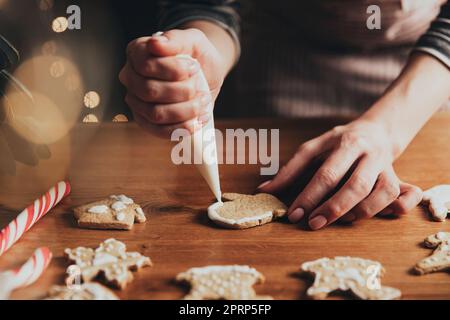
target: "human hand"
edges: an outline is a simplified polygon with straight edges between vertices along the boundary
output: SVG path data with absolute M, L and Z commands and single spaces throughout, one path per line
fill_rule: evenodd
M 318 230 L 330 224 L 339 219 L 349 221 L 365 218 L 370 218 L 378 214 L 405 214 L 422 200 L 422 193 L 419 188 L 403 182 L 396 176 L 392 164 L 395 159 L 397 151 L 385 127 L 378 122 L 365 120 L 357 120 L 349 124 L 336 127 L 320 136 L 301 145 L 291 160 L 282 168 L 274 179 L 261 185 L 259 189 L 263 192 L 273 193 L 281 190 L 289 186 L 300 176 L 310 163 L 319 157 L 323 157 L 324 161 L 313 177 L 293 202 L 288 211 L 289 220 L 293 223 L 299 222 L 304 217 L 308 219 L 308 223 L 311 229 Z
M 184 30 L 173 30 L 150 37 L 138 38 L 129 44 L 127 50 L 127 61 L 120 73 L 119 78 L 127 89 L 127 94 L 125 100 L 132 110 L 136 122 L 148 131 L 156 135 L 165 137 L 170 135 L 176 128 L 183 128 L 193 132 L 207 122 L 213 111 L 207 109 L 218 95 L 227 71 L 223 67 L 222 58 L 217 50 L 202 31 L 193 28 Z M 204 92 L 199 87 L 199 75 L 200 67 L 203 71 L 211 92 Z M 193 58 L 186 57 L 181 55 L 187 55 Z

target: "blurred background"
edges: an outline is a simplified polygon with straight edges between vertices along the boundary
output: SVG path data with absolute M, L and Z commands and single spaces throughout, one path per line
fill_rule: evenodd
M 367 30 L 367 2 L 359 0 L 322 0 L 301 2 L 290 0 L 244 0 L 240 5 L 242 53 L 238 64 L 225 82 L 215 108 L 216 118 L 269 116 L 294 117 L 354 116 L 369 108 L 401 71 L 416 41 L 427 29 L 445 0 L 374 0 L 370 2 L 381 7 L 383 18 L 383 30 Z M 125 122 L 132 120 L 124 100 L 125 90 L 118 80 L 118 74 L 125 61 L 125 50 L 128 43 L 138 37 L 150 35 L 157 31 L 157 6 L 155 0 L 0 0 L 0 33 L 20 51 L 20 63 L 6 69 L 16 81 L 0 82 L 2 97 L 0 101 L 0 188 L 3 174 L 15 175 L 16 169 L 15 160 L 29 166 L 36 166 L 41 159 L 48 159 L 54 154 L 65 155 L 67 164 L 56 176 L 63 176 L 70 159 L 70 142 L 62 143 L 76 123 Z M 66 10 L 71 4 L 81 7 L 81 30 L 69 30 Z

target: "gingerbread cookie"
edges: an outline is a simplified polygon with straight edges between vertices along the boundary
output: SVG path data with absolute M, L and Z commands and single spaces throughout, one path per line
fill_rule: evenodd
M 98 279 L 103 281 L 107 284 L 121 289 L 125 288 L 128 283 L 132 281 L 133 277 L 131 270 L 138 270 L 144 267 L 152 265 L 150 258 L 144 256 L 137 252 L 126 252 L 126 248 L 125 244 L 114 239 L 108 239 L 102 243 L 95 250 L 91 248 L 80 247 L 73 249 L 65 249 L 65 253 L 69 260 L 79 268 L 80 272 L 81 280 L 85 283 Z
M 314 299 L 325 299 L 331 292 L 338 291 L 350 291 L 357 297 L 364 300 L 387 300 L 399 298 L 402 294 L 398 289 L 382 286 L 380 280 L 384 272 L 382 265 L 378 262 L 360 258 L 348 257 L 335 257 L 334 259 L 324 258 L 302 264 L 301 271 L 314 275 L 315 279 L 313 284 L 307 291 L 307 295 Z
M 272 195 L 263 193 L 254 195 L 248 195 L 233 193 L 223 193 L 223 199 L 228 201 L 215 203 L 208 208 L 208 217 L 217 224 L 227 228 L 239 229 L 243 229 L 261 225 L 268 223 L 280 217 L 284 216 L 287 212 L 287 208 L 282 202 Z
M 434 249 L 433 253 L 428 257 L 424 259 L 417 263 L 414 269 L 417 273 L 421 275 L 429 273 L 438 271 L 447 270 L 450 268 L 450 232 L 439 232 L 435 234 L 428 237 L 423 241 L 426 247 Z
M 75 217 L 78 221 L 78 225 L 83 228 L 102 229 L 117 229 L 130 230 L 133 226 L 134 223 L 142 223 L 146 221 L 145 215 L 141 207 L 133 202 L 134 200 L 124 195 L 113 195 L 106 199 L 81 206 L 74 209 L 74 213 Z
M 423 194 L 423 203 L 427 204 L 430 211 L 434 220 L 439 221 L 445 221 L 450 210 L 450 185 L 439 185 L 427 190 Z
M 119 298 L 109 289 L 97 283 L 87 283 L 77 286 L 70 287 L 64 286 L 53 286 L 49 291 L 49 295 L 45 300 L 119 300 Z
M 176 280 L 180 282 L 184 282 L 189 283 L 191 288 L 190 293 L 183 299 L 196 300 L 217 300 L 221 299 L 230 300 L 244 300 L 267 299 L 273 299 L 269 296 L 260 296 L 256 294 L 252 286 L 255 284 L 264 282 L 264 276 L 256 270 L 248 266 L 236 265 L 231 265 L 227 266 L 209 266 L 198 268 L 192 268 L 184 272 L 177 275 Z

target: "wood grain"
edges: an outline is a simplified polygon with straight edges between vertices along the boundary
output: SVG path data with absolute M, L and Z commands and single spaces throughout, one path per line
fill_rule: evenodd
M 374 259 L 383 263 L 387 271 L 384 284 L 402 289 L 404 299 L 450 299 L 450 278 L 448 272 L 419 276 L 411 274 L 410 269 L 419 260 L 430 254 L 430 250 L 422 248 L 420 244 L 423 238 L 438 231 L 450 231 L 449 222 L 439 223 L 431 221 L 425 209 L 419 207 L 400 219 L 373 219 L 359 222 L 350 226 L 335 225 L 318 232 L 310 232 L 303 226 L 280 222 L 242 231 L 221 229 L 208 222 L 205 209 L 214 201 L 213 196 L 197 171 L 192 166 L 174 166 L 170 160 L 171 144 L 147 135 L 134 124 L 113 123 L 98 125 L 78 125 L 67 138 L 51 146 L 53 157 L 34 168 L 19 165 L 16 177 L 0 177 L 0 227 L 5 226 L 17 213 L 58 180 L 68 178 L 73 190 L 70 196 L 38 223 L 9 251 L 0 258 L 0 269 L 12 268 L 24 262 L 38 246 L 49 246 L 55 257 L 47 272 L 32 286 L 16 291 L 12 297 L 16 299 L 41 299 L 52 284 L 62 284 L 67 263 L 63 257 L 64 247 L 94 246 L 111 236 L 125 242 L 130 250 L 137 250 L 153 259 L 154 266 L 135 274 L 136 280 L 118 295 L 124 299 L 180 299 L 186 290 L 173 282 L 175 275 L 191 267 L 215 264 L 249 264 L 267 276 L 266 284 L 257 286 L 258 293 L 271 295 L 277 299 L 302 299 L 310 280 L 299 277 L 297 273 L 302 262 L 326 256 L 348 255 Z M 419 134 L 395 166 L 400 178 L 424 188 L 441 183 L 450 183 L 450 114 L 441 114 L 434 117 Z M 71 211 L 72 207 L 122 192 L 132 197 L 144 207 L 148 220 L 147 224 L 137 225 L 130 231 L 106 231 L 86 230 L 77 228 Z M 218 121 L 218 128 L 280 128 L 280 162 L 286 162 L 300 143 L 344 121 L 324 119 L 320 120 L 288 120 L 255 119 Z M 220 165 L 222 191 L 252 193 L 257 185 L 266 179 L 259 175 L 259 165 Z

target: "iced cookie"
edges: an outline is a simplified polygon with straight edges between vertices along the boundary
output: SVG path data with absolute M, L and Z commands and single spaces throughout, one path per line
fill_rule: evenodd
M 121 289 L 125 288 L 127 284 L 133 280 L 133 273 L 129 270 L 138 270 L 144 267 L 152 265 L 150 258 L 144 256 L 137 252 L 126 252 L 126 248 L 125 244 L 114 239 L 109 239 L 101 243 L 99 247 L 95 249 L 90 248 L 80 247 L 73 249 L 65 249 L 65 253 L 69 260 L 78 267 L 81 279 L 83 283 L 90 282 L 94 280 L 101 280 L 106 284 Z
M 450 232 L 439 232 L 435 234 L 428 237 L 423 241 L 426 247 L 434 249 L 433 253 L 428 257 L 424 259 L 417 263 L 414 269 L 417 273 L 421 275 L 433 272 L 447 270 L 450 268 Z
M 307 291 L 307 295 L 313 299 L 325 299 L 331 292 L 338 291 L 349 291 L 359 298 L 365 300 L 389 300 L 401 297 L 401 292 L 397 289 L 381 285 L 381 278 L 384 272 L 382 265 L 378 262 L 360 258 L 348 257 L 335 257 L 334 259 L 324 258 L 309 262 L 303 263 L 301 267 L 302 271 L 313 275 L 315 278 L 313 285 Z
M 45 300 L 119 300 L 119 298 L 109 289 L 97 283 L 86 283 L 81 285 L 69 287 L 65 286 L 53 286 L 49 291 L 49 295 Z
M 423 194 L 423 203 L 427 204 L 430 211 L 434 220 L 439 221 L 445 221 L 450 210 L 450 185 L 439 185 L 427 190 Z
M 134 223 L 142 223 L 146 221 L 145 215 L 141 207 L 133 202 L 134 200 L 124 195 L 113 195 L 106 199 L 81 206 L 74 209 L 74 213 L 75 217 L 78 221 L 78 225 L 83 228 L 100 229 L 117 229 L 130 230 L 133 226 Z
M 208 208 L 208 217 L 217 224 L 227 228 L 239 229 L 243 229 L 261 225 L 268 223 L 280 217 L 284 216 L 287 212 L 287 208 L 282 202 L 272 195 L 263 193 L 254 195 L 248 195 L 233 193 L 224 193 L 223 198 L 225 202 L 219 202 L 215 203 Z
M 227 266 L 209 266 L 198 268 L 192 268 L 184 272 L 177 275 L 176 280 L 182 282 L 189 283 L 191 288 L 189 294 L 183 299 L 194 300 L 217 300 L 221 299 L 230 300 L 241 300 L 272 299 L 270 296 L 260 296 L 255 293 L 252 285 L 264 282 L 264 276 L 256 270 L 248 266 L 236 265 L 229 265 Z

